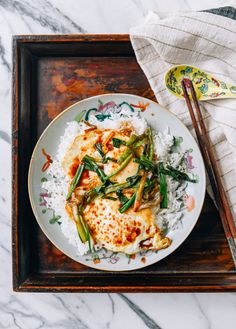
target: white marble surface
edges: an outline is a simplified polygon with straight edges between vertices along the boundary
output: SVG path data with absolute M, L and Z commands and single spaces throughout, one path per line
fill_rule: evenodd
M 10 84 L 11 78 L 11 34 L 69 33 L 128 33 L 130 27 L 141 22 L 148 10 L 155 10 L 161 12 L 188 10 L 197 10 L 229 5 L 236 6 L 236 1 L 214 0 L 201 0 L 197 1 L 189 0 L 158 0 L 85 0 L 0 0 L 0 155 L 0 318 L 0 329 L 7 328 L 33 329 L 40 328 L 70 329 L 79 328 L 153 328 L 160 328 L 165 329 L 180 328 L 202 329 L 209 328 L 220 329 L 236 327 L 236 294 L 147 294 L 18 294 L 12 292 L 11 273 L 11 239 L 10 232 L 11 192 L 10 188 L 11 172 L 10 150 L 11 92 Z

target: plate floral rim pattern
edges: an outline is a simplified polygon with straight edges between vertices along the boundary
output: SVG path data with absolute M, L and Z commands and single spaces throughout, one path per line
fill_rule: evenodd
M 205 178 L 205 170 L 202 157 L 195 141 L 188 130 L 180 120 L 173 114 L 155 102 L 140 96 L 128 94 L 115 93 L 117 94 L 104 94 L 88 98 L 75 103 L 70 106 L 63 111 L 56 117 L 52 121 L 46 128 L 38 140 L 36 144 L 31 158 L 28 175 L 28 182 L 29 196 L 32 208 L 37 221 L 40 227 L 49 240 L 62 252 L 74 260 L 95 269 L 106 271 L 128 271 L 142 268 L 156 263 L 170 254 L 178 248 L 191 232 L 195 225 L 200 214 L 204 200 L 206 183 Z M 99 250 L 100 254 L 96 253 L 91 256 L 90 254 L 82 256 L 75 255 L 71 250 L 76 248 L 71 245 L 65 247 L 56 241 L 55 237 L 52 237 L 45 224 L 43 216 L 46 215 L 44 195 L 42 190 L 40 195 L 35 196 L 34 184 L 36 179 L 34 165 L 37 161 L 42 163 L 41 170 L 44 165 L 49 167 L 52 160 L 49 152 L 46 152 L 44 140 L 48 137 L 49 131 L 55 129 L 59 122 L 64 120 L 64 123 L 74 120 L 75 116 L 71 117 L 71 113 L 85 113 L 84 109 L 84 105 L 100 101 L 100 99 L 104 100 L 104 105 L 109 102 L 124 99 L 127 103 L 132 104 L 135 110 L 146 113 L 146 109 L 150 110 L 152 116 L 156 115 L 156 110 L 161 118 L 164 113 L 168 116 L 168 120 L 173 120 L 175 125 L 180 126 L 177 128 L 183 131 L 183 135 L 188 135 L 198 159 L 200 164 L 199 168 L 202 178 L 201 188 L 198 192 L 201 196 L 194 212 L 193 218 L 187 229 L 186 228 L 174 246 L 164 249 L 166 252 L 159 255 L 159 251 L 142 251 L 138 254 L 127 257 L 125 254 L 110 252 L 104 249 Z M 48 220 L 55 223 L 61 220 L 53 212 L 51 217 L 47 216 Z M 41 185 L 41 181 L 46 178 L 41 175 L 37 183 Z M 39 158 L 44 158 L 43 163 Z M 42 153 L 44 148 L 45 155 Z M 98 108 L 103 104 L 99 104 Z M 66 119 L 69 115 L 70 119 Z M 191 154 L 190 159 L 191 162 Z

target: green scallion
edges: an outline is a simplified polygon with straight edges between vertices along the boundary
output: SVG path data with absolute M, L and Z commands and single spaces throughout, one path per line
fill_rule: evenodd
M 104 154 L 101 143 L 97 142 L 99 143 L 97 143 L 94 145 L 96 149 L 102 158 L 106 157 L 105 156 L 105 152 Z
M 80 164 L 73 179 L 71 184 L 70 189 L 66 197 L 66 200 L 68 200 L 71 196 L 74 190 L 78 184 L 84 169 L 85 165 L 83 163 L 81 164 Z
M 148 158 L 151 162 L 153 159 L 154 149 L 154 145 L 152 131 L 150 127 L 148 130 L 149 146 L 149 154 Z
M 78 210 L 78 206 L 77 205 L 73 205 L 72 209 L 73 213 L 74 220 L 76 225 L 77 231 L 82 243 L 85 243 L 87 240 L 87 233 L 86 233 L 84 225 L 82 216 L 81 215 Z
M 98 165 L 93 158 L 87 155 L 82 159 L 82 161 L 85 165 L 85 168 L 92 171 L 95 171 L 102 182 L 105 182 L 107 179 L 107 177 L 104 172 Z
M 129 209 L 133 204 L 135 200 L 136 196 L 136 191 L 129 200 L 123 205 L 121 206 L 123 207 L 119 208 L 120 213 L 123 213 Z
M 130 154 L 121 164 L 121 166 L 116 169 L 113 173 L 106 177 L 110 178 L 112 177 L 121 171 L 127 166 L 130 161 L 132 157 L 132 154 Z
M 118 148 L 122 145 L 126 145 L 126 142 L 118 138 L 112 138 L 112 143 L 114 147 Z
M 163 173 L 167 175 L 172 177 L 174 179 L 178 181 L 181 180 L 190 182 L 195 183 L 197 182 L 197 179 L 195 178 L 190 178 L 187 174 L 176 169 L 171 166 L 167 166 L 167 169 L 162 168 L 161 171 Z
M 117 198 L 110 196 L 105 195 L 101 198 L 111 200 L 113 201 L 116 201 L 117 199 Z
M 117 195 L 121 204 L 122 205 L 126 203 L 129 199 L 124 195 L 121 189 L 120 189 L 116 191 L 116 195 Z
M 167 208 L 167 202 L 168 204 L 167 195 L 167 185 L 166 176 L 163 172 L 163 163 L 159 163 L 160 182 L 160 193 L 162 198 L 160 206 L 162 207 L 160 208 Z
M 136 162 L 140 164 L 141 166 L 150 171 L 155 171 L 156 167 L 156 165 L 150 160 L 149 159 L 147 156 L 142 156 L 139 158 L 134 159 L 134 162 Z

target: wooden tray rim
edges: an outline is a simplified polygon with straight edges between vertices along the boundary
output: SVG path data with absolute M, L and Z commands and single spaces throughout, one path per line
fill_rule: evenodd
M 12 161 L 13 159 L 12 174 L 13 178 L 12 183 L 12 248 L 13 254 L 12 258 L 13 278 L 13 290 L 20 292 L 110 292 L 198 292 L 216 292 L 236 291 L 236 273 L 202 273 L 195 275 L 190 273 L 187 275 L 173 275 L 169 276 L 182 280 L 185 276 L 186 279 L 195 278 L 212 279 L 212 284 L 206 284 L 198 285 L 196 280 L 195 284 L 190 284 L 175 286 L 168 285 L 154 286 L 101 286 L 103 287 L 95 286 L 61 285 L 61 286 L 51 283 L 47 285 L 40 282 L 41 278 L 34 277 L 21 281 L 19 278 L 19 251 L 17 247 L 19 242 L 18 237 L 18 210 L 17 201 L 18 181 L 18 172 L 19 168 L 17 159 L 18 149 L 18 142 L 19 132 L 18 117 L 20 106 L 18 101 L 20 96 L 19 87 L 19 51 L 20 45 L 30 43 L 61 43 L 94 42 L 130 42 L 129 34 L 74 34 L 72 35 L 14 35 L 12 39 L 13 53 L 12 51 L 13 60 L 12 83 Z M 219 279 L 220 282 L 214 283 L 215 279 Z M 70 276 L 66 275 L 66 278 Z

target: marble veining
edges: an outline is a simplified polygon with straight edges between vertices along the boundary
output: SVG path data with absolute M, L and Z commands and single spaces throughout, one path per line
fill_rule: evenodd
M 201 0 L 197 1 L 185 0 L 167 0 L 163 1 L 153 0 L 129 0 L 125 1 L 111 0 L 17 0 L 0 0 L 0 102 L 1 106 L 0 115 L 0 248 L 0 329 L 38 329 L 42 328 L 63 329 L 98 329 L 107 328 L 111 329 L 130 328 L 170 329 L 174 328 L 211 329 L 233 328 L 236 323 L 236 294 L 232 293 L 214 294 L 77 294 L 47 294 L 35 293 L 27 294 L 23 293 L 19 294 L 12 291 L 11 274 L 11 222 L 10 218 L 11 208 L 11 144 L 11 35 L 17 34 L 90 33 L 128 33 L 130 27 L 141 23 L 148 11 L 153 10 L 160 12 L 191 10 L 198 10 L 228 5 L 236 6 L 236 1 L 214 0 Z

